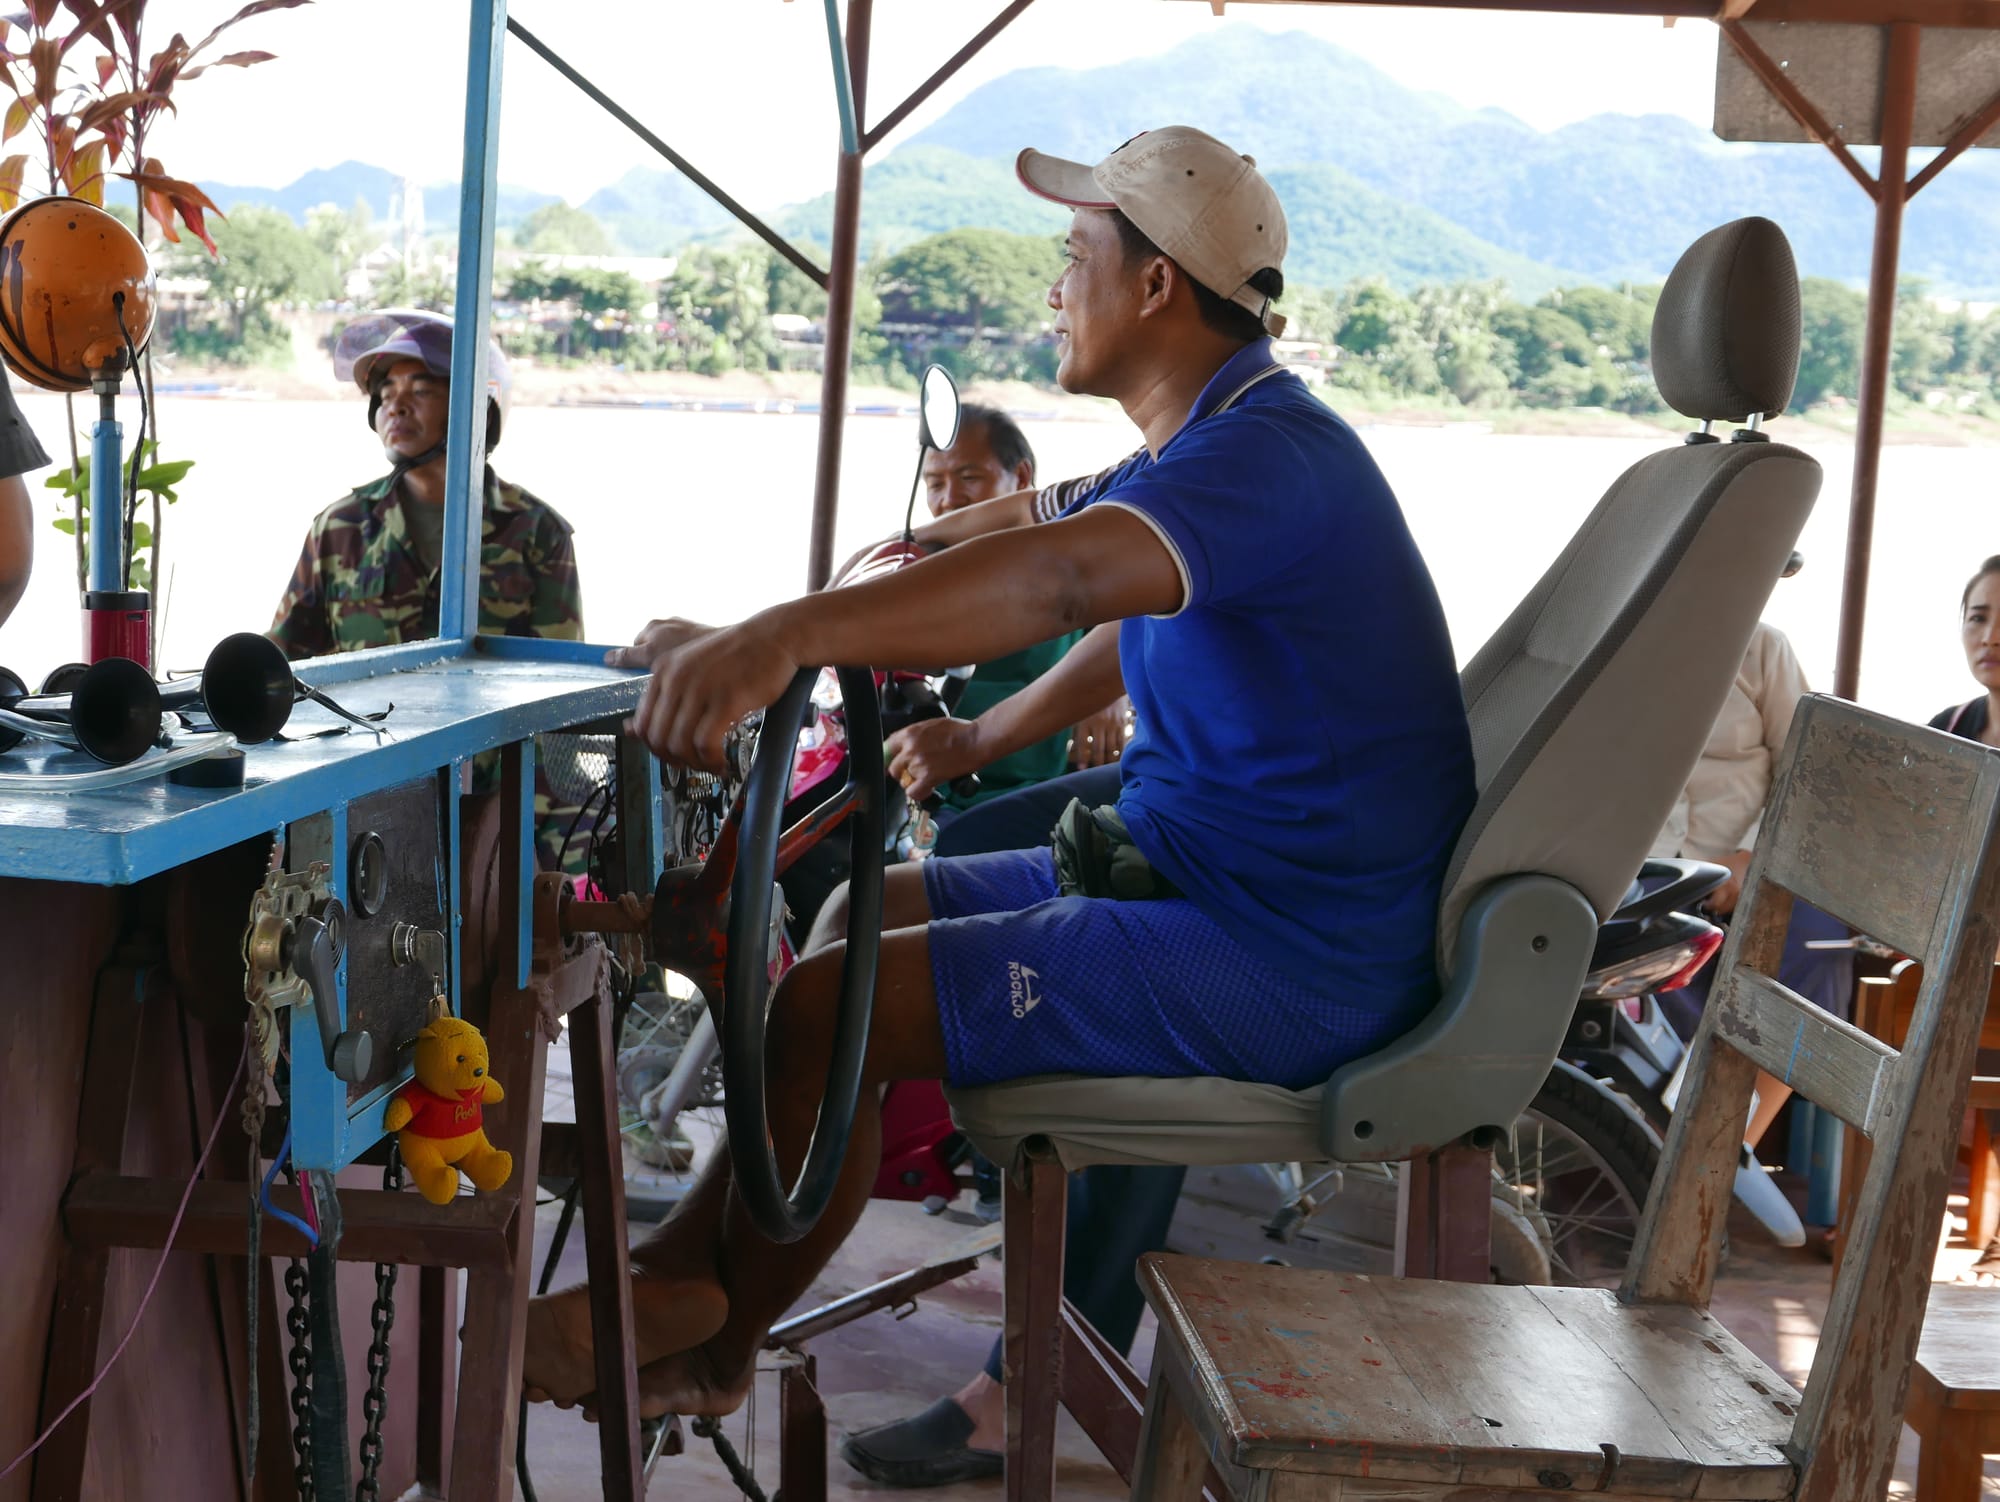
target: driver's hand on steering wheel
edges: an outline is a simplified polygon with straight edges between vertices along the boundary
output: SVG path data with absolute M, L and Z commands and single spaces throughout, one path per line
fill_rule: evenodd
M 895 732 L 885 741 L 888 773 L 902 784 L 912 803 L 921 801 L 936 788 L 982 768 L 992 758 L 981 751 L 978 721 L 950 718 L 936 718 L 919 721 Z
M 609 667 L 651 669 L 665 652 L 711 632 L 716 628 L 680 618 L 654 619 L 640 632 L 632 646 L 611 649 L 604 659 Z
M 720 774 L 730 770 L 725 748 L 728 734 L 743 718 L 778 701 L 802 666 L 768 627 L 756 621 L 702 632 L 661 647 L 652 659 L 652 671 L 626 728 L 669 764 Z

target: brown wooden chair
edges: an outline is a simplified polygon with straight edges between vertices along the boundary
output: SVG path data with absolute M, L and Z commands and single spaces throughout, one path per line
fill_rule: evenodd
M 1959 1156 L 1968 1173 L 1967 1242 L 1975 1248 L 1984 1248 L 2000 1229 L 2000 1145 L 1996 1145 L 1986 1111 L 2000 1109 L 2000 1077 L 1975 1075 L 1971 1081 L 1966 1104 L 1975 1112 L 1969 1141 L 1961 1147 Z M 1904 960 L 1882 981 L 1862 981 L 1856 988 L 1854 1021 L 1857 1028 L 1899 1049 L 1909 1030 L 1923 978 L 1922 965 Z M 1868 1163 L 1868 1142 L 1850 1128 L 1845 1135 L 1835 1223 L 1834 1260 L 1838 1271 L 1848 1226 Z M 2000 1050 L 2000 966 L 1993 968 L 1986 1011 L 1977 1042 L 1980 1050 Z
M 1885 1493 L 1929 1288 L 1930 1243 L 1945 1197 L 2000 924 L 2000 757 L 1973 745 L 1816 695 L 1801 704 L 1633 1255 L 1620 1291 L 1449 1285 L 1148 1257 L 1141 1278 L 1161 1325 L 1133 1497 L 1192 1500 L 1211 1462 L 1231 1495 L 1255 1499 L 1548 1498 L 1582 1490 L 1612 1497 L 1791 1498 L 1851 1502 Z M 1875 1147 L 1855 1210 L 1851 1240 L 1802 1397 L 1707 1314 L 1755 1075 L 1761 1066 L 1862 1132 Z M 1901 1053 L 1831 1016 L 1775 980 L 1794 895 L 1930 963 Z

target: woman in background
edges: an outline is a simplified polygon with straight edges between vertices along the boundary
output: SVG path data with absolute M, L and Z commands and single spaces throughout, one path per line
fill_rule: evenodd
M 2000 554 L 1986 558 L 1966 587 L 1961 598 L 1961 636 L 1969 670 L 1983 691 L 1979 697 L 1940 713 L 1929 722 L 1930 726 L 1993 747 L 2000 747 Z
M 2000 555 L 1987 557 L 1964 589 L 1961 599 L 1961 640 L 1971 675 L 1984 692 L 1961 705 L 1942 711 L 1929 722 L 1931 727 L 1992 747 L 2000 747 Z M 2000 1236 L 1989 1242 L 1977 1260 L 1961 1273 L 1958 1281 L 1983 1286 L 2000 1286 Z M 1996 1066 L 1990 1055 L 1983 1055 L 1978 1068 L 1982 1074 L 1992 1074 Z

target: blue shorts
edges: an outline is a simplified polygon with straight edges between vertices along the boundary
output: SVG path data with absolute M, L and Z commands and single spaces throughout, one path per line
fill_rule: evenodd
M 1134 901 L 1058 896 L 1051 851 L 1046 848 L 929 859 L 922 864 L 932 919 L 927 936 L 951 1085 L 968 1088 L 1045 1074 L 1172 1077 L 1214 1076 L 1301 1089 L 1323 1084 L 1339 1065 L 1376 1050 L 1420 1020 L 1422 1010 L 1391 1015 L 1353 1007 L 1306 987 L 1254 956 L 1187 899 Z

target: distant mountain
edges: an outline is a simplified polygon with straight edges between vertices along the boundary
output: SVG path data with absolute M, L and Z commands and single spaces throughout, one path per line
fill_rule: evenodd
M 1562 282 L 1580 279 L 1485 242 L 1432 212 L 1390 199 L 1333 166 L 1309 166 L 1273 171 L 1271 180 L 1287 207 L 1293 249 L 1286 271 L 1295 285 L 1336 286 L 1363 276 L 1379 275 L 1404 288 L 1431 281 L 1504 279 L 1517 294 L 1536 297 Z M 1069 212 L 1026 193 L 1017 180 L 1010 162 L 982 161 L 936 145 L 910 144 L 866 170 L 863 193 L 863 247 L 871 255 L 893 253 L 915 240 L 951 229 L 977 226 L 1027 234 L 1061 234 Z M 824 195 L 779 216 L 778 227 L 785 233 L 825 245 L 830 237 L 832 195 Z
M 1353 53 L 1304 33 L 1276 34 L 1245 26 L 1222 25 L 1164 54 L 1083 70 L 1042 67 L 1011 72 L 976 89 L 910 143 L 945 146 L 972 156 L 1012 161 L 1023 146 L 1093 163 L 1142 130 L 1169 123 L 1191 123 L 1253 154 L 1263 168 L 1326 163 L 1354 170 L 1351 160 L 1403 157 L 1444 132 L 1469 125 L 1533 134 L 1529 127 L 1497 111 L 1473 112 L 1442 96 L 1410 90 Z
M 1288 281 L 1299 286 L 1335 287 L 1376 275 L 1405 290 L 1424 283 L 1501 280 L 1517 298 L 1536 299 L 1557 286 L 1591 280 L 1501 248 L 1427 209 L 1399 201 L 1364 184 L 1335 166 L 1273 168 L 1268 177 L 1286 210 L 1290 247 L 1285 268 Z
M 1159 56 L 1083 71 L 1040 68 L 1011 73 L 980 87 L 911 142 L 1009 162 L 1023 144 L 1093 162 L 1141 129 L 1169 121 L 1193 123 L 1254 154 L 1266 170 L 1328 165 L 1394 200 L 1431 211 L 1484 241 L 1530 260 L 1608 281 L 1661 278 L 1688 243 L 1713 225 L 1747 213 L 1766 213 L 1787 228 L 1805 272 L 1855 282 L 1866 276 L 1872 219 L 1867 201 L 1822 147 L 1725 144 L 1678 117 L 1602 116 L 1545 134 L 1500 111 L 1472 111 L 1436 96 L 1407 89 L 1358 57 L 1312 35 L 1220 26 L 1210 35 Z M 1904 270 L 1972 296 L 2000 294 L 2000 160 L 1974 151 L 1925 189 L 1910 209 L 1903 246 Z M 1319 254 L 1294 234 L 1295 254 Z
M 862 200 L 862 244 L 865 255 L 892 254 L 915 240 L 950 229 L 980 227 L 1022 234 L 1060 234 L 1071 216 L 1065 211 L 1022 190 L 1009 163 L 977 160 L 954 150 L 908 145 L 872 164 L 865 170 Z M 826 246 L 831 238 L 832 195 L 828 193 L 780 212 L 775 226 L 784 233 Z
M 1175 120 L 1195 123 L 1256 156 L 1284 196 L 1293 232 L 1288 274 L 1296 285 L 1334 285 L 1377 273 L 1400 285 L 1437 279 L 1504 278 L 1517 295 L 1532 296 L 1561 281 L 1657 281 L 1700 232 L 1741 214 L 1765 213 L 1786 227 L 1805 273 L 1858 283 L 1867 275 L 1872 219 L 1867 200 L 1821 147 L 1726 144 L 1679 117 L 1603 116 L 1544 133 L 1499 110 L 1474 110 L 1400 84 L 1361 58 L 1312 35 L 1223 25 L 1163 55 L 1080 71 L 1044 67 L 1015 71 L 981 86 L 903 147 L 868 166 L 864 187 L 863 252 L 889 253 L 926 234 L 975 225 L 1028 234 L 1059 231 L 1065 216 L 1017 187 L 1011 163 L 1023 144 L 1090 161 L 1142 129 Z M 1912 202 L 1903 237 L 1903 269 L 1948 294 L 2000 298 L 2000 153 L 1971 151 Z M 627 253 L 649 255 L 737 233 L 730 218 L 677 172 L 641 167 L 583 201 Z M 220 206 L 263 202 L 299 218 L 314 204 L 363 202 L 384 219 L 401 180 L 381 168 L 350 162 L 308 173 L 282 190 L 203 184 Z M 783 232 L 823 243 L 830 237 L 831 196 L 762 212 Z M 557 196 L 503 185 L 495 217 L 508 228 Z M 457 221 L 457 185 L 425 188 L 427 225 L 447 234 Z
M 602 222 L 623 251 L 637 255 L 662 255 L 695 238 L 734 222 L 733 217 L 675 169 L 639 168 L 629 171 L 615 183 L 590 196 L 579 206 Z
M 352 160 L 330 168 L 312 169 L 282 188 L 242 186 L 207 181 L 197 184 L 225 213 L 240 204 L 276 208 L 302 223 L 308 210 L 328 202 L 344 210 L 361 201 L 378 222 L 390 219 L 402 189 L 402 177 L 383 168 Z M 517 225 L 538 207 L 562 201 L 559 195 L 503 184 L 499 188 L 495 208 L 497 224 L 503 228 Z M 423 187 L 426 229 L 432 233 L 450 233 L 456 230 L 461 196 L 457 182 Z

